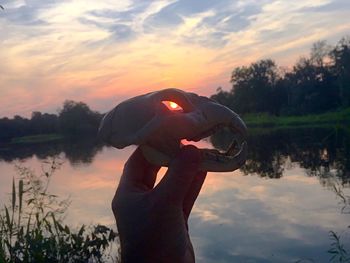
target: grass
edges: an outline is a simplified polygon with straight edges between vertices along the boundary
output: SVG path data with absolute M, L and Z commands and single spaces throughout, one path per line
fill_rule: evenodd
M 50 168 L 42 170 L 42 174 L 37 174 L 28 168 L 20 166 L 16 166 L 19 176 L 18 180 L 13 179 L 12 186 L 12 190 L 9 203 L 0 208 L 0 262 L 3 263 L 17 262 L 40 263 L 50 262 L 54 263 L 87 262 L 119 262 L 118 250 L 114 249 L 117 245 L 117 233 L 110 228 L 103 225 L 94 225 L 88 226 L 82 225 L 77 228 L 72 228 L 64 224 L 65 214 L 70 203 L 70 199 L 63 199 L 55 195 L 51 194 L 48 190 L 50 180 L 56 170 L 60 168 L 61 163 L 54 158 L 51 161 L 43 162 Z
M 63 139 L 64 137 L 63 135 L 57 134 L 38 134 L 40 135 L 35 135 L 19 137 L 14 138 L 11 140 L 11 144 L 27 144 L 36 143 L 49 142 Z
M 243 116 L 243 118 L 249 128 L 272 128 L 277 127 L 281 128 L 298 127 L 323 126 L 340 126 L 346 123 L 350 123 L 350 107 L 342 110 L 320 114 L 314 115 L 292 116 L 273 116 L 265 113 L 257 114 L 248 114 Z

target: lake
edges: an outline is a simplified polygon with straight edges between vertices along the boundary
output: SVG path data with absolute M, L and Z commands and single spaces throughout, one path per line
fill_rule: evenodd
M 332 255 L 326 251 L 332 248 L 333 241 L 330 236 L 330 231 L 336 232 L 345 248 L 350 249 L 350 206 L 349 202 L 350 190 L 350 130 L 346 126 L 335 128 L 302 128 L 277 130 L 251 129 L 248 140 L 249 154 L 246 164 L 242 169 L 228 173 L 209 173 L 190 218 L 190 230 L 196 256 L 197 262 L 328 262 Z M 125 162 L 135 148 L 131 147 L 121 150 L 96 144 L 93 140 L 73 140 L 48 144 L 20 145 L 0 148 L 0 195 L 2 204 L 9 199 L 13 177 L 17 177 L 15 165 L 30 167 L 39 174 L 45 167 L 44 161 L 55 158 L 62 162 L 60 169 L 56 171 L 50 183 L 50 193 L 64 197 L 70 195 L 72 202 L 68 211 L 66 222 L 73 226 L 100 223 L 111 226 L 115 225 L 110 205 Z M 227 135 L 219 135 L 202 144 L 212 143 L 216 148 L 225 148 L 229 139 Z M 160 176 L 165 173 L 165 169 L 161 169 Z

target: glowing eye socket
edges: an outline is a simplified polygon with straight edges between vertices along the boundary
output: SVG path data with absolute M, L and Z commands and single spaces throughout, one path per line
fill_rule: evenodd
M 172 109 L 176 109 L 178 106 L 179 108 L 178 104 L 174 103 L 176 102 L 171 102 L 170 100 L 170 106 Z
M 162 101 L 162 102 L 169 110 L 174 111 L 183 111 L 183 108 L 176 103 L 172 101 Z

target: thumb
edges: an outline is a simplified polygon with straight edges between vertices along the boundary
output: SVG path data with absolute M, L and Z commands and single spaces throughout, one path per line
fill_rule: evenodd
M 171 202 L 178 203 L 182 203 L 189 189 L 191 184 L 195 177 L 198 172 L 199 167 L 201 158 L 199 150 L 195 146 L 189 145 L 183 147 L 178 154 L 175 159 L 172 160 L 166 173 L 160 182 L 155 189 L 160 195 L 160 198 L 163 198 Z

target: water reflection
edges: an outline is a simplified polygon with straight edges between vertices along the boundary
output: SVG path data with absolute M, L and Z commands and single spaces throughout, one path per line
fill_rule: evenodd
M 281 178 L 285 169 L 293 165 L 293 163 L 298 163 L 301 167 L 307 169 L 308 176 L 319 176 L 322 183 L 326 184 L 327 180 L 321 180 L 330 176 L 328 175 L 334 173 L 341 180 L 344 185 L 349 185 L 350 179 L 350 130 L 346 128 L 310 128 L 306 129 L 283 129 L 271 131 L 266 131 L 252 130 L 248 138 L 249 151 L 247 163 L 241 170 L 246 174 L 257 174 L 262 177 L 275 178 Z M 220 133 L 216 134 L 210 138 L 211 143 L 218 148 L 223 149 L 231 142 L 233 135 L 228 133 Z
M 104 145 L 95 138 L 84 137 L 86 138 L 76 138 L 66 139 L 61 141 L 57 141 L 48 143 L 28 144 L 17 144 L 4 146 L 0 147 L 0 161 L 11 162 L 15 160 L 24 160 L 33 157 L 34 155 L 40 160 L 44 160 L 49 157 L 53 157 L 59 155 L 63 153 L 72 166 L 75 166 L 83 164 L 88 164 L 92 163 L 97 153 L 101 151 Z
M 331 175 L 341 179 L 342 185 L 349 185 L 350 181 L 350 128 L 312 128 L 302 129 L 298 128 L 296 129 L 264 130 L 251 129 L 248 139 L 249 151 L 247 163 L 241 170 L 244 174 L 257 174 L 262 177 L 271 178 L 278 178 L 282 177 L 285 170 L 297 163 L 306 170 L 307 175 L 312 176 L 318 176 L 323 185 L 329 185 L 328 181 Z M 22 160 L 32 157 L 34 155 L 39 159 L 43 159 L 63 153 L 73 166 L 92 163 L 96 154 L 102 150 L 103 145 L 94 138 L 84 138 L 79 140 L 73 139 L 47 144 L 47 143 L 31 145 L 16 145 L 9 147 L 4 146 L 0 148 L 0 159 L 9 162 L 17 159 Z M 217 148 L 223 150 L 229 145 L 232 140 L 233 135 L 226 131 L 217 133 L 210 138 L 210 142 Z
M 350 189 L 342 186 L 349 186 L 349 133 L 344 129 L 302 129 L 262 132 L 250 130 L 249 145 L 249 155 L 247 164 L 242 170 L 231 173 L 210 173 L 193 210 L 190 220 L 190 230 L 198 261 L 207 263 L 222 262 L 296 262 L 302 259 L 312 259 L 316 262 L 328 262 L 330 257 L 328 251 L 330 247 L 329 231 L 343 232 L 349 225 L 349 203 L 344 203 L 340 196 L 336 196 L 331 186 L 337 185 L 339 193 L 348 198 Z M 125 162 L 135 148 L 130 147 L 120 151 L 112 148 L 102 147 L 91 140 L 62 142 L 49 145 L 19 146 L 12 150 L 2 150 L 0 154 L 0 200 L 6 200 L 12 181 L 14 160 L 24 160 L 25 165 L 40 171 L 43 158 L 57 154 L 65 156 L 69 161 L 64 163 L 52 182 L 52 193 L 62 196 L 70 195 L 73 201 L 66 220 L 73 225 L 79 224 L 100 223 L 114 227 L 115 223 L 110 207 L 110 202 L 113 196 Z M 216 147 L 227 144 L 223 136 L 212 138 Z M 259 176 L 242 176 L 251 172 Z M 264 180 L 270 178 L 281 178 L 278 180 Z M 350 240 L 345 239 L 347 249 Z M 321 188 L 319 181 L 326 187 Z

